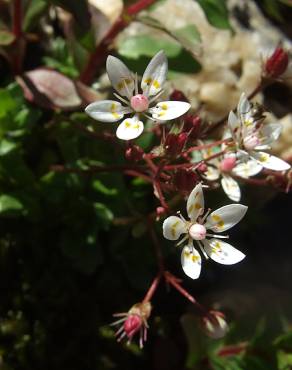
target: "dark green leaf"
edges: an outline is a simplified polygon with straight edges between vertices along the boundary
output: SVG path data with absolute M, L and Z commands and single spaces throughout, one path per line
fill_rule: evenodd
M 228 15 L 228 11 L 226 5 L 226 1 L 224 0 L 197 0 L 197 1 L 200 5 L 205 13 L 208 20 L 210 24 L 217 28 L 224 29 L 232 29 L 232 28 L 229 21 Z

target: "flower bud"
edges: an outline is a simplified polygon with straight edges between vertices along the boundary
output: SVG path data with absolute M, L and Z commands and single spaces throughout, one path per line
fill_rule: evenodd
M 143 149 L 136 145 L 132 145 L 126 149 L 125 154 L 126 159 L 130 161 L 136 162 L 140 161 L 143 157 L 144 152 Z
M 172 93 L 170 95 L 169 99 L 172 101 L 178 101 L 189 102 L 188 98 L 186 97 L 182 91 L 175 89 L 174 89 Z
M 206 163 L 202 163 L 197 167 L 197 171 L 202 172 L 200 173 L 204 173 L 208 171 L 208 167 L 207 167 Z
M 287 51 L 281 47 L 279 45 L 274 51 L 272 55 L 266 60 L 264 68 L 267 76 L 273 78 L 277 78 L 281 76 L 286 70 L 288 66 L 289 62 L 289 56 Z
M 170 155 L 171 156 L 175 156 L 179 155 L 182 151 L 185 145 L 188 138 L 188 137 L 187 133 L 183 132 L 177 135 L 170 133 L 167 136 L 165 140 L 164 146 L 166 154 Z
M 187 114 L 189 115 L 185 115 L 184 120 L 184 131 L 188 132 L 190 133 L 190 137 L 194 139 L 197 138 L 198 135 L 201 127 L 201 118 L 197 115 Z
M 228 326 L 225 320 L 224 314 L 218 311 L 210 311 L 209 314 L 202 318 L 202 325 L 204 330 L 208 336 L 214 339 L 218 339 L 224 337 L 226 334 L 228 330 Z
M 156 221 L 159 221 L 161 217 L 165 215 L 166 211 L 167 210 L 163 207 L 160 206 L 156 208 Z
M 199 180 L 198 175 L 194 172 L 191 170 L 179 169 L 174 176 L 174 183 L 177 189 L 180 191 L 188 193 L 194 188 Z
M 140 329 L 143 323 L 141 316 L 135 315 L 129 315 L 124 323 L 123 327 L 126 334 L 129 339 L 131 339 L 135 333 L 137 333 Z
M 220 170 L 223 172 L 228 172 L 232 171 L 236 164 L 236 158 L 234 157 L 227 157 L 223 159 L 220 164 Z

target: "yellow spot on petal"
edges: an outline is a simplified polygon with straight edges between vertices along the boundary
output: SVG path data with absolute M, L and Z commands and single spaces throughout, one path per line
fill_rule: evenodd
M 158 114 L 159 118 L 160 117 L 165 115 L 167 113 L 164 111 L 160 112 Z
M 160 87 L 160 83 L 156 80 L 154 80 L 152 84 L 156 89 L 159 89 Z
M 160 105 L 161 109 L 165 110 L 169 109 L 168 108 L 167 104 L 164 103 Z
M 199 260 L 199 256 L 195 255 L 192 255 L 192 260 L 193 262 L 197 262 Z
M 127 121 L 125 121 L 125 126 L 126 128 L 130 128 L 131 126 L 131 122 Z
M 138 123 L 134 125 L 133 128 L 135 129 L 139 129 L 140 127 Z
M 194 207 L 193 203 L 191 206 L 190 204 L 190 207 L 188 209 L 188 213 L 191 213 Z
M 198 203 L 195 203 L 195 209 L 200 210 L 198 209 L 202 208 L 200 203 L 196 202 Z
M 175 237 L 176 235 L 176 227 L 178 226 L 179 222 L 180 221 L 176 221 L 171 227 L 171 233 L 172 237 Z
M 212 218 L 217 224 L 216 226 L 219 228 L 223 228 L 224 226 L 224 222 L 221 217 L 215 214 L 211 216 L 213 217 Z
M 269 156 L 267 154 L 263 153 L 261 153 L 259 159 L 260 162 L 266 162 L 269 158 Z
M 152 78 L 148 77 L 150 78 L 146 78 L 144 81 L 144 83 L 148 85 L 149 86 L 152 82 Z
M 251 119 L 247 119 L 244 121 L 244 125 L 247 127 L 251 126 L 253 124 L 253 120 Z
M 185 251 L 184 254 L 186 258 L 189 258 L 190 256 L 190 252 L 189 251 Z
M 120 115 L 116 112 L 111 112 L 114 118 L 118 119 L 119 117 L 120 119 Z

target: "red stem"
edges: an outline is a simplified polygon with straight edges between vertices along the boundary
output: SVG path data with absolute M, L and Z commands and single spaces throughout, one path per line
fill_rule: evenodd
M 20 38 L 20 37 L 22 34 L 22 5 L 21 0 L 14 0 L 13 5 L 13 32 L 15 36 L 16 39 Z
M 223 140 L 219 140 L 211 143 L 198 146 L 191 147 L 189 148 L 181 154 L 192 152 L 190 151 L 202 150 L 210 148 L 214 146 L 216 146 L 220 145 L 224 143 L 227 143 L 231 140 L 229 139 L 225 139 Z
M 204 306 L 203 306 L 188 292 L 180 285 L 179 279 L 177 279 L 174 275 L 167 271 L 165 271 L 164 275 L 166 282 L 167 282 L 172 285 L 175 289 L 187 299 L 198 308 L 201 313 L 205 316 L 205 315 L 209 316 L 209 313 Z
M 96 72 L 103 64 L 108 54 L 109 50 L 109 46 L 120 32 L 127 27 L 131 20 L 131 17 L 135 15 L 155 2 L 155 0 L 139 0 L 134 4 L 128 7 L 115 23 L 113 25 L 102 41 L 91 55 L 85 68 L 81 74 L 79 80 L 88 85 L 92 80 Z
M 152 283 L 147 292 L 142 302 L 142 303 L 146 303 L 150 301 L 151 301 L 152 298 L 160 282 L 161 278 L 161 274 L 159 273 L 155 278 Z

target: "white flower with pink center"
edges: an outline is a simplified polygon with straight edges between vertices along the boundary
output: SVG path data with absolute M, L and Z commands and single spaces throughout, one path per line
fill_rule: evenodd
M 86 107 L 85 111 L 91 117 L 99 121 L 112 123 L 121 120 L 125 115 L 134 113 L 134 116 L 124 119 L 117 128 L 116 134 L 119 139 L 126 140 L 136 139 L 143 132 L 144 124 L 140 119 L 142 115 L 160 123 L 180 117 L 190 109 L 190 104 L 186 102 L 176 101 L 169 101 L 157 102 L 157 99 L 161 96 L 163 92 L 162 88 L 165 81 L 168 68 L 168 64 L 166 56 L 164 52 L 160 50 L 152 59 L 148 65 L 142 77 L 141 84 L 141 91 L 138 90 L 138 77 L 131 72 L 122 61 L 113 56 L 108 56 L 106 64 L 107 73 L 112 85 L 117 92 L 113 94 L 122 102 L 111 100 L 105 100 L 92 103 Z M 125 106 L 120 103 L 123 102 Z
M 191 279 L 196 279 L 200 276 L 202 260 L 199 250 L 206 259 L 210 258 L 216 262 L 227 265 L 235 264 L 241 261 L 245 256 L 243 253 L 236 249 L 231 245 L 221 240 L 229 237 L 220 234 L 236 225 L 244 216 L 247 210 L 246 206 L 239 204 L 232 204 L 222 207 L 211 213 L 209 209 L 204 216 L 204 199 L 202 185 L 198 184 L 189 195 L 187 202 L 187 213 L 190 220 L 186 220 L 182 215 L 168 217 L 163 224 L 163 234 L 166 239 L 171 240 L 178 240 L 180 236 L 184 235 L 177 245 L 185 244 L 182 250 L 181 257 L 181 263 L 184 271 Z M 210 230 L 219 234 L 209 233 L 208 230 Z M 195 240 L 197 248 L 194 247 Z
M 230 112 L 228 120 L 228 126 L 236 146 L 236 150 L 239 157 L 248 160 L 252 160 L 262 167 L 276 171 L 283 171 L 287 170 L 291 167 L 288 163 L 277 157 L 262 151 L 265 150 L 270 149 L 270 145 L 277 140 L 281 132 L 281 125 L 278 123 L 264 124 L 265 116 L 257 111 L 257 106 L 250 103 L 244 94 L 242 94 L 239 101 L 237 109 L 237 115 L 232 111 Z

